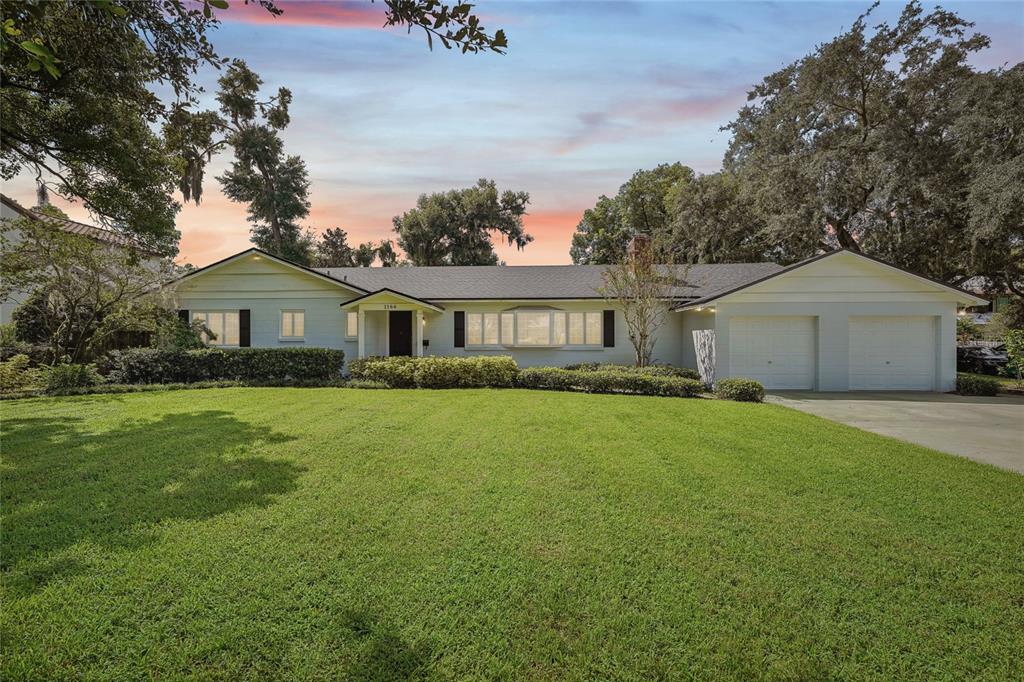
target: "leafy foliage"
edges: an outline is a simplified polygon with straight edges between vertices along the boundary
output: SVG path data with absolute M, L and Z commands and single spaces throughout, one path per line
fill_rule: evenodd
M 958 374 L 956 382 L 956 390 L 960 395 L 975 396 L 995 396 L 999 393 L 1000 387 L 1000 382 L 995 378 L 972 374 Z
M 1007 351 L 1008 362 L 1005 368 L 1007 375 L 1016 379 L 1019 383 L 1024 382 L 1024 329 L 1018 328 L 1007 332 L 1005 338 L 1005 343 Z
M 205 339 L 210 337 L 214 334 L 199 320 L 195 320 L 190 323 L 183 320 L 171 310 L 168 314 L 158 321 L 151 339 L 151 347 L 163 349 L 178 349 L 183 350 L 198 349 L 206 347 Z
M 649 365 L 642 367 L 593 362 L 587 362 L 567 365 L 563 369 L 579 371 L 613 371 L 635 374 L 640 374 L 648 376 L 670 376 L 694 379 L 699 379 L 700 377 L 696 370 L 685 367 L 678 367 L 670 365 Z
M 651 170 L 639 170 L 622 186 L 613 199 L 602 195 L 593 209 L 586 210 L 573 236 L 570 252 L 573 262 L 579 264 L 604 264 L 620 262 L 626 258 L 628 245 L 636 234 L 644 234 L 658 241 L 657 247 L 668 234 L 671 217 L 670 192 L 676 185 L 691 181 L 694 176 L 693 170 L 677 162 L 673 164 L 663 164 Z
M 131 249 L 107 244 L 61 230 L 42 221 L 20 217 L 9 225 L 21 235 L 21 241 L 3 250 L 0 260 L 1 295 L 17 290 L 34 292 L 14 313 L 15 332 L 20 341 L 46 345 L 49 349 L 49 362 L 82 361 L 103 351 L 121 335 L 154 331 L 157 323 L 173 311 L 173 287 L 168 286 L 175 276 L 174 266 L 167 260 L 150 258 Z
M 340 378 L 344 355 L 342 350 L 319 348 L 255 348 L 190 350 L 146 348 L 112 351 L 98 361 L 98 367 L 111 383 L 127 384 L 144 383 L 187 383 L 216 380 L 236 380 L 250 382 L 290 380 L 328 380 Z
M 635 174 L 615 198 L 601 197 L 578 225 L 569 255 L 578 263 L 618 263 L 632 235 L 647 229 L 658 253 L 679 263 L 772 261 L 788 264 L 838 246 L 861 251 L 954 286 L 979 276 L 990 290 L 1024 294 L 1024 160 L 1024 64 L 978 73 L 968 63 L 972 55 L 989 44 L 988 37 L 971 32 L 972 23 L 940 7 L 926 13 L 918 2 L 910 2 L 894 24 L 870 25 L 871 11 L 859 18 L 849 30 L 816 48 L 814 52 L 763 79 L 748 95 L 749 102 L 726 128 L 732 136 L 721 173 L 699 176 L 684 167 L 664 166 Z M 630 196 L 630 184 L 657 187 L 644 173 L 667 180 L 671 185 L 661 193 L 664 219 L 644 222 L 644 212 L 629 207 L 653 205 Z
M 956 320 L 956 333 L 958 345 L 964 345 L 972 341 L 977 340 L 982 335 L 979 326 L 973 320 L 966 316 L 958 316 Z
M 726 378 L 715 381 L 714 392 L 716 398 L 744 402 L 763 402 L 765 393 L 763 385 L 754 380 L 742 378 Z
M 70 390 L 90 388 L 102 382 L 102 378 L 96 370 L 95 365 L 89 364 L 77 364 L 69 363 L 55 365 L 46 371 L 46 392 L 53 394 L 60 394 Z
M 513 387 L 519 370 L 513 358 L 506 356 L 458 357 L 428 356 L 424 357 L 375 357 L 349 362 L 349 372 L 353 379 L 381 384 L 393 388 L 426 388 L 435 389 L 450 388 Z
M 29 357 L 24 354 L 18 354 L 5 361 L 0 361 L 0 392 L 5 393 L 23 391 L 41 388 L 45 382 L 45 372 L 38 367 L 32 365 Z
M 684 377 L 652 375 L 646 373 L 617 371 L 604 369 L 596 370 L 573 370 L 550 367 L 523 368 L 518 375 L 517 386 L 532 389 L 594 393 L 626 393 L 644 395 L 675 397 L 696 397 L 703 391 L 703 386 L 700 381 Z
M 494 180 L 480 179 L 475 187 L 419 196 L 416 207 L 393 219 L 399 245 L 413 265 L 493 265 L 499 262 L 493 247 L 492 234 L 503 237 L 510 246 L 514 245 L 521 250 L 534 239 L 524 231 L 522 218 L 529 202 L 529 193 L 506 191 L 499 194 Z
M 56 0 L 38 1 L 2 0 L 0 39 L 0 175 L 9 180 L 24 170 L 38 176 L 62 196 L 81 199 L 89 210 L 110 228 L 132 231 L 151 248 L 173 253 L 178 236 L 173 223 L 178 207 L 172 196 L 176 183 L 187 201 L 201 197 L 203 169 L 211 151 L 204 143 L 215 123 L 210 115 L 185 116 L 201 91 L 195 77 L 203 66 L 222 67 L 228 61 L 218 55 L 209 39 L 230 3 L 226 0 Z M 504 52 L 508 43 L 503 31 L 488 32 L 468 3 L 447 4 L 438 0 L 383 0 L 382 25 L 423 29 L 431 46 L 435 37 L 446 47 L 469 52 Z M 273 169 L 282 183 L 302 184 L 295 164 Z M 251 0 L 274 16 L 287 12 L 268 0 Z M 153 132 L 153 124 L 164 124 L 165 141 Z M 244 145 L 266 148 L 266 141 L 247 139 Z M 270 228 L 276 245 L 283 225 Z M 268 153 L 266 163 L 288 164 Z M 161 91 L 171 93 L 170 98 L 154 94 Z

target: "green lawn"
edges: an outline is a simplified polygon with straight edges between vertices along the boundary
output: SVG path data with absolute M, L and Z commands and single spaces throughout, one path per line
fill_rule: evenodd
M 2 402 L 2 679 L 70 678 L 345 679 L 443 678 L 512 679 L 784 678 L 1022 679 L 1024 669 L 1024 477 L 773 406 L 695 400 L 488 390 L 438 391 L 363 391 L 344 389 L 218 389 Z

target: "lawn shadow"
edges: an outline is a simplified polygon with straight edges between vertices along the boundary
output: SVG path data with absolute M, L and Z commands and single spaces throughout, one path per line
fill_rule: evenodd
M 362 645 L 359 654 L 354 662 L 346 671 L 346 679 L 369 682 L 373 681 L 421 679 L 426 676 L 426 666 L 430 659 L 430 648 L 424 643 L 411 644 L 404 639 L 399 631 L 382 623 L 369 611 L 348 610 L 343 614 L 340 625 L 349 630 Z
M 53 580 L 84 570 L 77 560 L 61 555 L 62 550 L 83 540 L 109 547 L 134 547 L 157 539 L 159 523 L 175 520 L 203 520 L 246 507 L 266 507 L 278 496 L 295 489 L 302 469 L 293 464 L 253 454 L 265 446 L 293 439 L 239 420 L 227 411 L 209 411 L 169 414 L 153 421 L 133 420 L 105 433 L 89 432 L 87 423 L 79 418 L 34 417 L 3 420 L 2 551 L 0 566 L 20 591 L 35 591 Z

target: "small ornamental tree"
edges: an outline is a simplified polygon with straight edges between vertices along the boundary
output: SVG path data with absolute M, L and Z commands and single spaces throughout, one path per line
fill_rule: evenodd
M 599 290 L 604 297 L 622 311 L 631 343 L 634 349 L 636 366 L 643 367 L 650 365 L 658 329 L 662 326 L 669 309 L 667 301 L 678 278 L 673 265 L 656 264 L 649 238 L 644 235 L 637 235 L 630 246 L 626 257 L 618 263 L 607 267 L 603 274 L 603 284 Z
M 1005 338 L 1008 360 L 1006 367 L 1006 371 L 1009 376 L 1015 379 L 1018 385 L 1024 384 L 1024 329 L 1014 329 L 1007 332 Z
M 970 318 L 965 315 L 957 316 L 956 325 L 956 329 L 958 345 L 965 345 L 980 338 L 980 330 L 977 324 Z

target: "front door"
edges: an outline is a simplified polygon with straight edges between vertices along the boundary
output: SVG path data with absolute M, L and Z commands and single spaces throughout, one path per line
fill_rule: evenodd
M 412 356 L 412 311 L 389 311 L 389 356 Z

